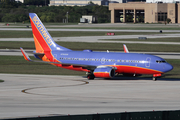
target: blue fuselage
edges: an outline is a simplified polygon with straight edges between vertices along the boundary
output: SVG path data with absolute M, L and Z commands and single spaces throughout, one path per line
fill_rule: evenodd
M 135 72 L 138 74 L 149 74 L 164 73 L 169 71 L 173 69 L 173 67 L 163 59 L 159 57 L 153 55 L 134 53 L 130 53 L 110 52 L 96 52 L 74 51 L 53 51 L 52 53 L 55 58 L 59 61 L 63 63 L 87 65 L 88 66 L 111 66 L 119 68 L 115 71 L 119 73 L 133 72 L 131 73 Z M 120 68 L 124 68 L 125 67 L 129 67 L 134 69 L 132 70 L 126 70 L 124 71 L 123 69 L 119 70 Z

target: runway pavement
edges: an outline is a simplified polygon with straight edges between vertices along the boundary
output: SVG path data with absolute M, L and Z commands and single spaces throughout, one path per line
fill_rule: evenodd
M 94 114 L 99 113 L 128 112 L 139 111 L 176 110 L 180 110 L 180 79 L 171 79 L 159 78 L 158 81 L 152 81 L 151 78 L 129 78 L 125 77 L 114 79 L 97 79 L 90 81 L 80 76 L 35 75 L 9 74 L 0 74 L 0 80 L 4 80 L 6 82 L 0 83 L 0 119 L 7 118 L 30 117 L 45 116 L 75 114 Z M 52 38 L 56 41 L 79 42 L 99 42 L 126 43 L 132 43 L 155 44 L 180 44 L 180 43 L 176 42 L 148 42 L 144 41 L 140 42 L 126 41 L 104 41 L 101 39 L 125 39 L 142 37 L 153 38 L 176 37 L 180 37 L 180 34 L 158 34 L 156 35 L 143 35 L 99 36 L 73 37 L 56 37 Z M 180 53 L 154 53 L 159 55 L 164 58 L 180 59 Z M 33 41 L 33 38 L 1 38 L 0 41 Z M 18 51 L 0 50 L 0 55 L 23 55 Z M 31 31 L 30 27 L 26 29 L 18 28 L 0 28 L 0 30 L 26 30 Z M 49 29 L 49 31 L 61 31 L 65 29 Z M 151 30 L 147 31 L 143 30 L 143 32 L 152 32 Z M 78 31 L 80 29 L 74 29 L 72 30 Z M 66 29 L 67 31 L 72 29 Z M 84 28 L 83 31 L 87 31 Z M 133 32 L 137 32 L 136 30 Z
M 46 30 L 51 31 L 91 31 L 95 32 L 96 31 L 101 32 L 99 31 L 104 32 L 160 32 L 160 30 L 133 30 L 119 29 L 121 30 L 117 29 L 87 29 L 81 28 L 83 29 L 70 28 L 72 29 L 66 28 L 61 29 L 57 28 L 51 28 L 50 30 L 50 28 Z M 0 30 L 7 31 L 32 31 L 32 29 L 30 28 L 0 28 Z M 180 30 L 163 30 L 161 31 L 167 33 L 171 32 L 169 33 L 174 32 L 180 32 Z
M 178 110 L 180 109 L 180 79 L 160 79 L 157 81 L 153 81 L 147 78 L 120 78 L 112 80 L 96 79 L 88 82 L 85 78 L 77 76 L 66 76 L 44 75 L 31 75 L 9 74 L 0 74 L 0 78 L 6 82 L 0 83 L 0 119 L 6 118 L 23 117 L 31 117 L 55 115 L 80 114 L 94 114 L 99 113 L 128 112 L 137 111 Z
M 88 42 L 95 43 L 93 42 L 104 43 L 126 43 L 143 44 L 168 44 L 175 45 L 179 44 L 180 46 L 180 42 L 163 42 L 145 41 L 147 40 L 141 41 L 116 41 L 116 39 L 136 39 L 140 37 L 153 38 L 167 38 L 180 37 L 180 34 L 155 34 L 151 35 L 123 35 L 107 36 L 88 36 L 72 37 L 54 37 L 52 38 L 56 41 L 71 42 Z M 0 38 L 0 41 L 34 41 L 33 37 L 31 38 Z M 113 40 L 108 40 L 110 39 L 115 39 Z

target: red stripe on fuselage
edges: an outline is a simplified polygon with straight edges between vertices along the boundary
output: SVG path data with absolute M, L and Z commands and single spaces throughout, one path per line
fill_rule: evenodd
M 121 65 L 117 65 L 112 67 L 116 67 L 117 68 L 116 72 L 119 73 L 126 73 L 135 74 L 133 73 L 138 74 L 162 74 L 163 72 L 151 69 L 145 68 L 134 66 L 127 66 Z
M 71 65 L 67 65 L 65 66 L 61 64 L 56 64 L 56 66 L 60 67 L 71 70 L 80 71 L 86 72 L 90 72 L 90 70 L 85 69 L 82 67 L 78 67 Z

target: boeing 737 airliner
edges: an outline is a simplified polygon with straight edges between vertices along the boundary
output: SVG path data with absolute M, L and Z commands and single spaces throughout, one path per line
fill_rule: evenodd
M 31 60 L 29 57 L 22 48 L 20 48 L 24 56 L 24 57 L 27 61 L 36 62 L 42 62 L 51 64 L 60 67 L 72 70 L 80 71 L 84 71 L 88 73 L 87 77 L 88 79 L 101 78 L 113 78 L 117 74 L 131 75 L 135 76 L 145 74 L 151 75 L 153 76 L 153 80 L 156 80 L 158 76 L 159 77 L 164 73 L 169 71 L 173 69 L 173 67 L 163 59 L 159 57 L 151 55 L 145 54 L 133 53 L 129 53 L 129 52 L 126 46 L 124 44 L 124 53 L 116 52 L 95 52 L 91 50 L 75 51 L 69 49 L 56 44 L 38 17 L 35 13 L 29 13 L 32 29 L 36 51 L 34 52 L 34 56 L 41 60 L 37 61 Z

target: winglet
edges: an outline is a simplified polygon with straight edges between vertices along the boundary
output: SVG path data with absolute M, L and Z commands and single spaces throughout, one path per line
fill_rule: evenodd
M 25 60 L 30 61 L 32 61 L 27 54 L 23 49 L 23 48 L 20 47 L 20 49 L 23 55 Z
M 127 46 L 124 44 L 123 43 L 124 51 L 125 53 L 129 53 Z

